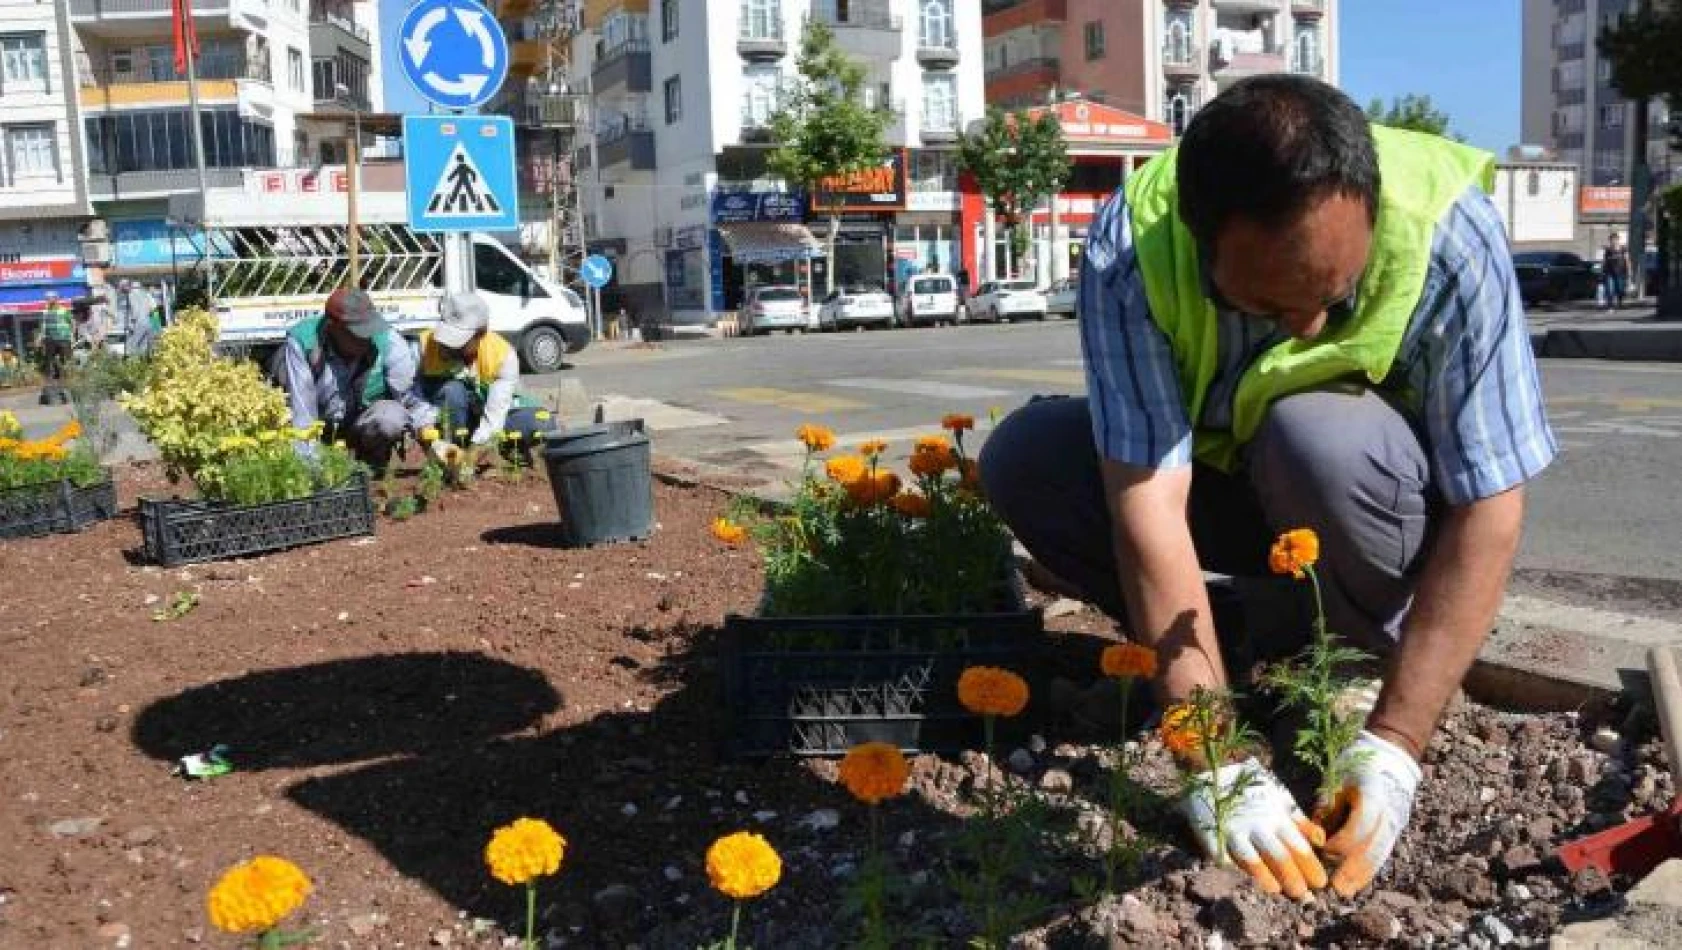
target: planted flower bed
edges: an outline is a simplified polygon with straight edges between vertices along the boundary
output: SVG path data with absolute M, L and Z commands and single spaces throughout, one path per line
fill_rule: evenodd
M 110 471 L 101 466 L 91 451 L 69 444 L 80 436 L 80 427 L 73 421 L 43 440 L 21 440 L 21 427 L 10 413 L 0 413 L 0 538 L 19 538 L 77 531 L 90 524 L 113 517 L 117 511 L 115 488 Z

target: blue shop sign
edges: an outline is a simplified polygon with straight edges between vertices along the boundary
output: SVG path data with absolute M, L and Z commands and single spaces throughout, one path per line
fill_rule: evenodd
M 198 260 L 201 256 L 202 242 L 200 232 L 193 229 L 173 228 L 163 219 L 114 220 L 111 225 L 113 265 L 117 267 L 167 266 L 177 262 L 185 263 Z M 224 238 L 214 243 L 219 256 L 232 256 L 232 251 Z
M 805 196 L 799 192 L 714 192 L 712 199 L 712 219 L 715 224 L 762 222 L 802 222 L 804 218 Z

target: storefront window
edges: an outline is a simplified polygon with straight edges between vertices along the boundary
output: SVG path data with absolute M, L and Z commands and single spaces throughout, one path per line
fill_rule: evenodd
M 957 190 L 958 171 L 954 153 L 945 151 L 918 150 L 912 153 L 910 190 L 916 192 L 949 192 Z

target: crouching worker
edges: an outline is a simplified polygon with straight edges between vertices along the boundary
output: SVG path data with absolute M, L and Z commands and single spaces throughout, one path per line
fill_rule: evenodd
M 383 470 L 407 429 L 430 422 L 431 409 L 412 395 L 415 378 L 414 352 L 374 309 L 372 301 L 364 291 L 341 288 L 329 296 L 323 316 L 294 324 L 271 366 L 271 373 L 288 395 L 292 427 L 307 430 L 319 423 L 325 440 L 344 441 L 357 458 L 377 471 Z M 299 451 L 313 455 L 313 443 L 300 443 Z
M 517 394 L 520 372 L 517 351 L 506 339 L 488 329 L 489 313 L 486 303 L 473 292 L 450 293 L 440 305 L 440 319 L 434 329 L 421 334 L 419 392 L 436 411 L 442 435 L 428 449 L 441 457 L 449 445 L 464 442 L 475 451 L 500 442 L 506 431 L 524 452 L 554 426 L 549 413 L 536 406 L 524 405 Z

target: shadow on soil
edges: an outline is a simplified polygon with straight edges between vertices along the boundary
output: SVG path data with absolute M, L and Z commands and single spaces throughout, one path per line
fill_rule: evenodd
M 863 811 L 831 780 L 833 766 L 810 767 L 792 758 L 730 759 L 721 754 L 725 725 L 716 672 L 720 630 L 683 624 L 666 628 L 632 627 L 624 635 L 667 647 L 662 662 L 635 666 L 639 679 L 670 691 L 652 708 L 601 713 L 591 720 L 544 732 L 533 730 L 563 702 L 541 672 L 468 652 L 378 656 L 258 673 L 190 690 L 147 707 L 137 720 L 133 740 L 145 753 L 167 760 L 201 748 L 206 736 L 228 743 L 241 770 L 345 764 L 337 774 L 304 778 L 285 788 L 286 797 L 373 845 L 400 875 L 424 883 L 467 915 L 499 920 L 514 933 L 523 919 L 523 891 L 498 885 L 484 870 L 481 852 L 493 829 L 520 816 L 543 816 L 569 840 L 563 871 L 542 888 L 540 931 L 584 927 L 578 946 L 696 947 L 727 931 L 729 905 L 709 890 L 702 859 L 716 837 L 742 828 L 763 832 L 785 859 L 783 886 L 743 915 L 747 945 L 814 949 L 841 945 L 854 936 L 836 868 L 863 860 Z M 951 845 L 932 844 L 961 826 L 952 816 L 908 796 L 883 807 L 884 843 L 914 830 L 915 846 L 898 854 L 899 874 L 927 869 L 936 888 L 951 868 Z M 905 887 L 894 920 L 914 921 L 926 906 L 954 906 L 951 896 Z M 795 824 L 818 809 L 834 809 L 842 817 L 839 829 L 819 832 Z M 1036 886 L 1053 908 L 1073 900 L 1066 882 Z M 966 768 L 955 758 L 919 762 L 919 776 Z M 954 945 L 954 936 L 929 933 L 928 947 Z

